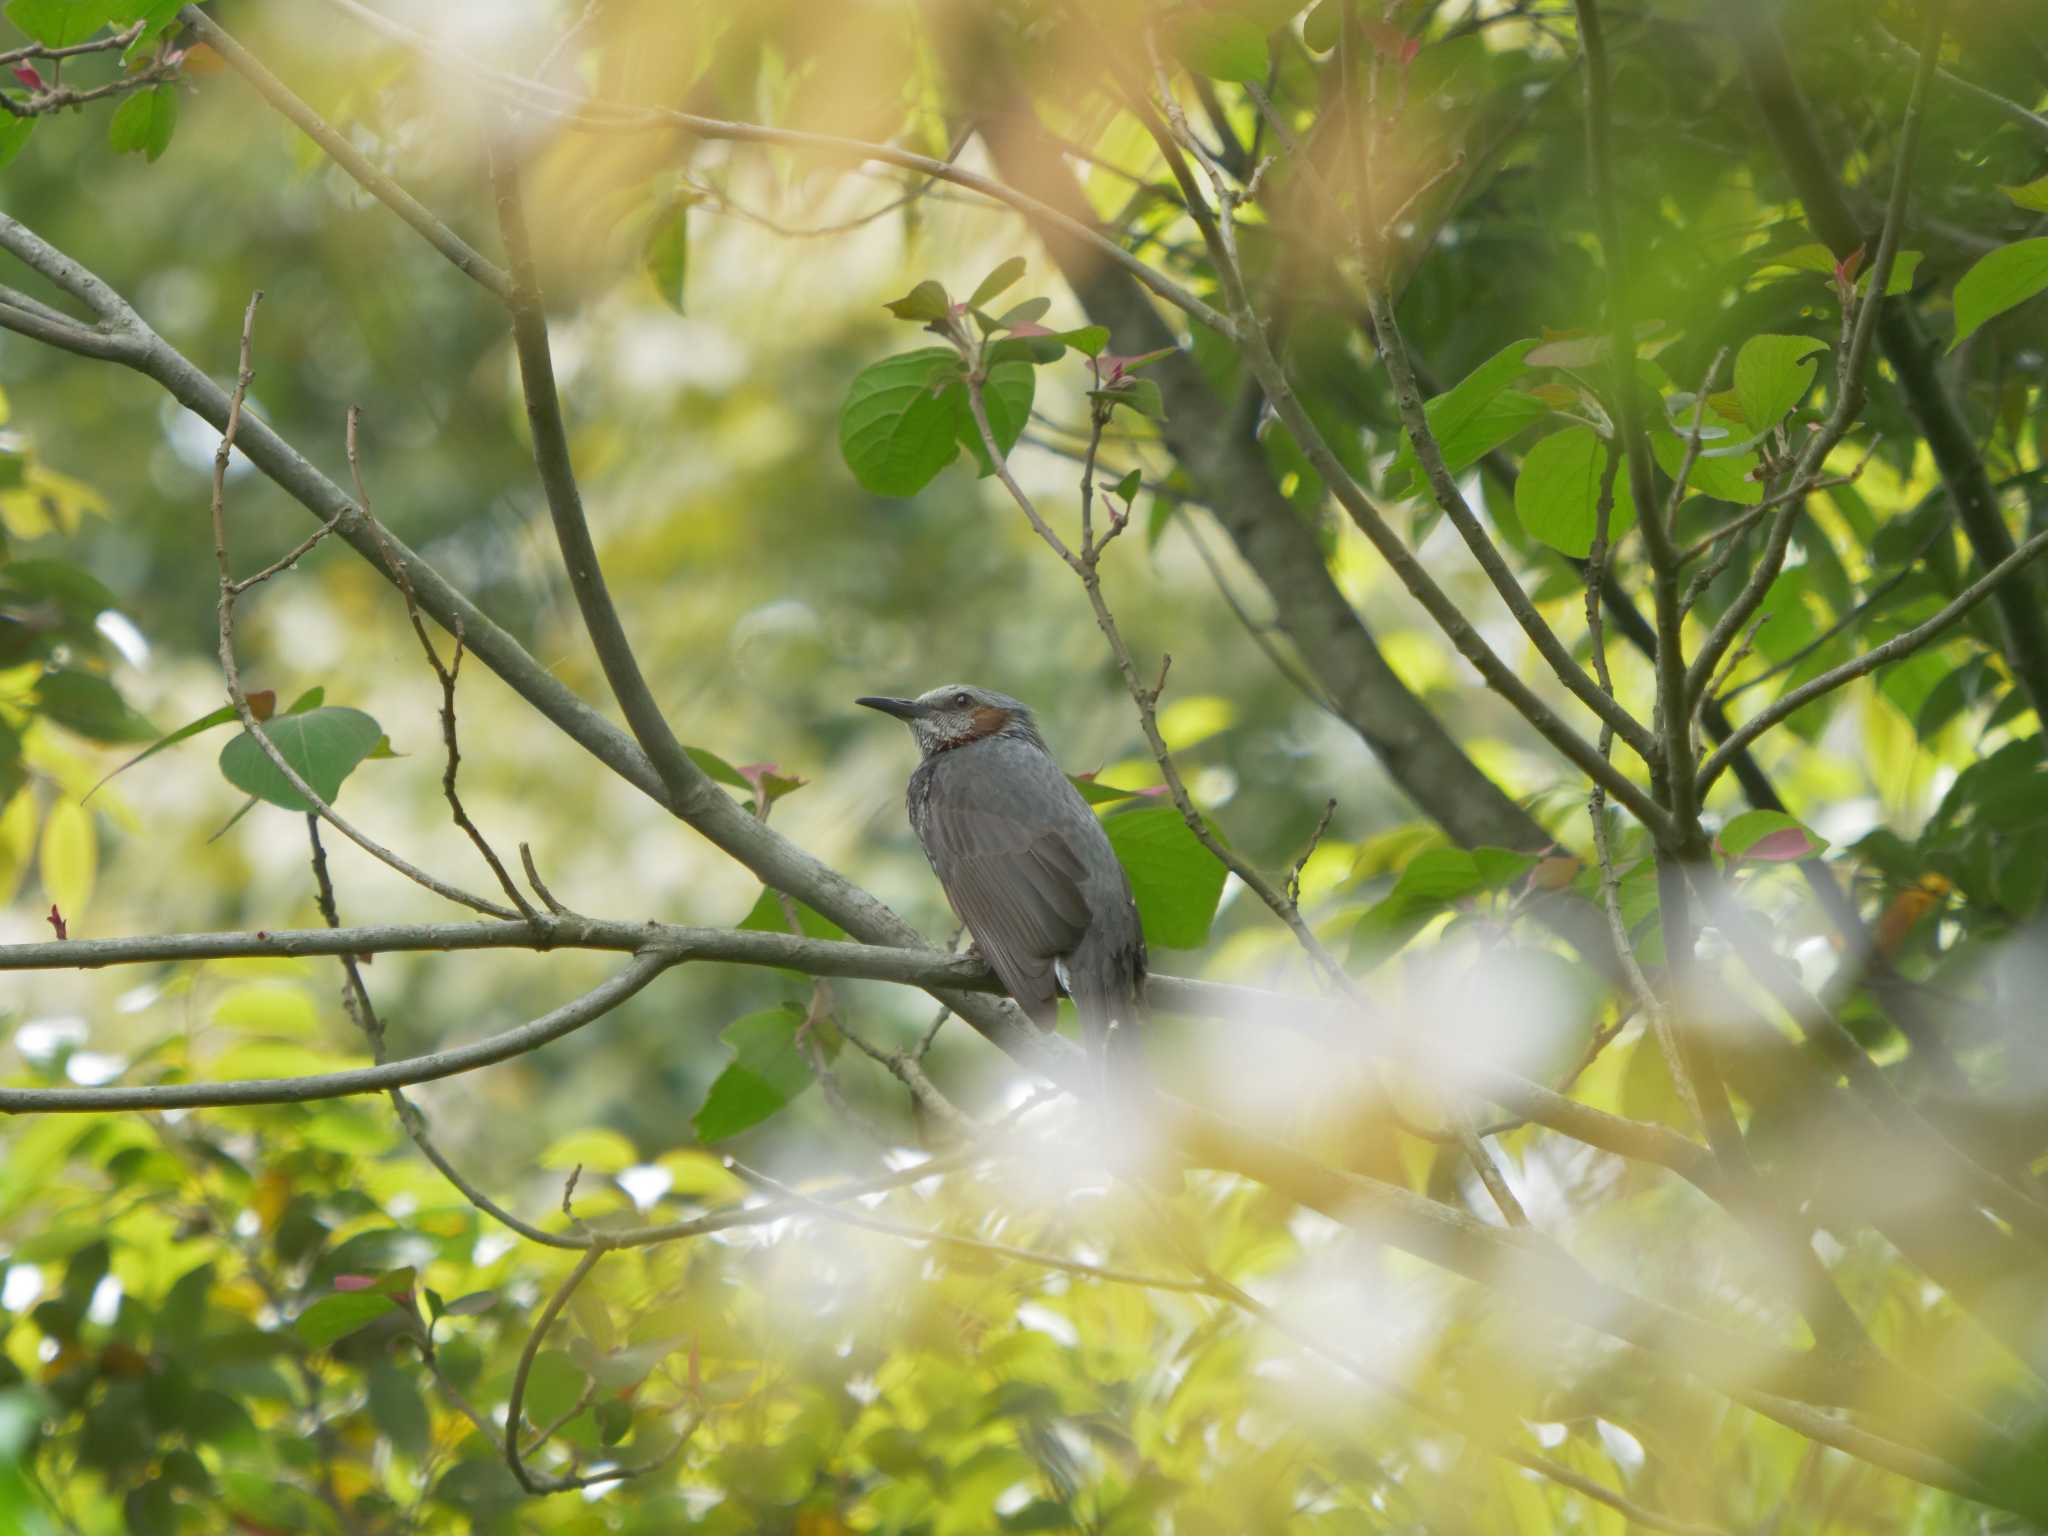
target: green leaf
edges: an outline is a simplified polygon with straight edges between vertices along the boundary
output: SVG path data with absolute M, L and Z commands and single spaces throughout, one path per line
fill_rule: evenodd
M 537 1354 L 529 1371 L 525 1395 L 522 1401 L 522 1417 L 536 1426 L 552 1423 L 570 1410 L 581 1397 L 589 1383 L 588 1373 L 565 1350 L 547 1349 Z
M 996 322 L 997 329 L 1012 330 L 1019 326 L 1036 324 L 1050 311 L 1052 302 L 1050 298 L 1040 296 L 1022 301 L 1002 315 Z
M 379 1291 L 366 1290 L 334 1293 L 320 1298 L 299 1315 L 293 1327 L 311 1349 L 325 1348 L 390 1313 L 397 1304 L 393 1296 Z
M 1215 79 L 1263 84 L 1270 66 L 1265 37 L 1256 24 L 1242 16 L 1219 10 L 1194 10 L 1182 14 L 1175 27 L 1174 44 L 1176 53 L 1191 69 Z
M 595 1421 L 601 1441 L 606 1446 L 616 1445 L 627 1434 L 632 1425 L 632 1410 L 630 1404 L 614 1398 L 598 1403 L 595 1412 Z
M 1701 495 L 1741 505 L 1756 505 L 1763 499 L 1763 486 L 1750 475 L 1760 462 L 1753 450 L 1734 455 L 1709 456 L 1719 444 L 1703 438 L 1701 449 L 1692 466 L 1687 480 L 1688 494 Z M 1660 425 L 1651 426 L 1650 438 L 1652 451 L 1658 465 L 1674 482 L 1683 463 L 1690 432 L 1689 417 L 1681 433 Z
M 1539 441 L 1524 458 L 1514 489 L 1515 513 L 1529 534 L 1570 557 L 1584 558 L 1590 551 L 1596 530 L 1598 496 L 1609 447 L 1591 426 L 1565 428 Z M 1635 511 L 1626 475 L 1616 473 L 1609 523 L 1610 544 L 1616 543 L 1634 525 Z
M 1088 804 L 1093 805 L 1118 802 L 1142 797 L 1139 792 L 1101 784 L 1090 778 L 1068 775 L 1069 780 Z
M 51 47 L 68 47 L 88 40 L 103 27 L 119 8 L 112 0 L 9 0 L 4 13 L 18 28 L 36 41 Z
M 1816 243 L 1808 243 L 1771 256 L 1765 268 L 1780 267 L 1815 273 L 1833 280 L 1837 269 L 1837 260 L 1829 247 Z M 1892 274 L 1886 288 L 1887 296 L 1908 292 L 1925 253 L 1915 250 L 1900 250 L 1895 254 Z M 1871 273 L 1866 269 L 1857 281 L 1858 292 L 1867 293 Z
M 951 301 L 946 289 L 936 280 L 920 281 L 908 294 L 883 306 L 892 314 L 901 320 L 927 322 L 944 321 L 950 313 Z
M 907 497 L 924 488 L 958 453 L 960 405 L 952 397 L 955 390 L 965 400 L 958 355 L 948 348 L 926 348 L 882 360 L 861 371 L 853 380 L 841 412 L 840 437 L 843 457 L 861 487 L 875 494 Z
M 416 1458 L 425 1452 L 431 1443 L 431 1425 L 428 1410 L 413 1376 L 388 1363 L 378 1361 L 367 1372 L 367 1406 L 372 1422 L 393 1445 L 406 1454 Z
M 41 712 L 56 723 L 88 739 L 105 742 L 147 741 L 159 734 L 156 727 L 127 705 L 113 685 L 102 676 L 76 669 L 57 669 L 44 672 L 36 687 L 36 701 Z
M 176 127 L 178 112 L 178 96 L 175 86 L 162 85 L 129 96 L 114 113 L 109 123 L 108 138 L 110 147 L 117 152 L 140 152 L 153 164 L 166 150 Z
M 1020 279 L 1026 268 L 1025 258 L 1014 255 L 997 265 L 978 285 L 968 303 L 969 309 L 979 309 Z
M 316 685 L 304 691 L 285 710 L 286 715 L 298 715 L 318 708 L 324 703 L 324 686 Z M 251 695 L 252 701 L 255 696 Z
M 1987 321 L 2048 289 L 2048 236 L 2015 242 L 1988 253 L 1971 267 L 1955 285 L 1953 300 L 1957 328 L 1951 351 Z
M 579 1166 L 593 1173 L 616 1174 L 640 1161 L 632 1142 L 620 1132 L 606 1128 L 588 1128 L 568 1134 L 551 1142 L 538 1159 L 538 1166 L 547 1170 L 565 1171 Z
M 1403 869 L 1393 889 L 1362 914 L 1351 935 L 1348 956 L 1350 963 L 1369 968 L 1396 952 L 1434 917 L 1456 902 L 1510 885 L 1535 865 L 1538 856 L 1500 848 L 1434 848 L 1416 855 Z
M 1148 946 L 1194 950 L 1205 945 L 1227 875 L 1226 867 L 1192 834 L 1176 807 L 1152 803 L 1106 815 L 1103 824 L 1112 847 L 1128 875 Z
M 2018 206 L 2036 212 L 2048 213 L 2048 175 L 2023 185 L 2000 185 L 1999 190 Z
M 1739 350 L 1735 365 L 1734 388 L 1745 422 L 1752 432 L 1760 432 L 1776 425 L 1796 406 L 1812 384 L 1815 368 L 1813 354 L 1826 350 L 1826 343 L 1806 336 L 1765 334 L 1750 338 Z
M 1017 442 L 1028 422 L 1035 393 L 1036 368 L 1024 362 L 1005 361 L 990 368 L 982 390 L 983 404 L 992 435 L 1005 458 Z M 963 381 L 948 387 L 947 393 L 958 416 L 960 440 L 979 465 L 979 477 L 985 478 L 994 472 L 972 411 Z
M 17 157 L 25 147 L 39 119 L 34 117 L 18 118 L 0 111 L 0 168 L 3 168 Z
M 755 904 L 737 926 L 742 930 L 783 933 L 790 933 L 786 914 L 777 893 L 764 887 Z M 795 902 L 798 924 L 804 936 L 837 941 L 848 937 L 843 929 L 802 902 Z
M 713 1142 L 729 1138 L 769 1118 L 813 1085 L 814 1075 L 795 1042 L 795 1032 L 803 1017 L 795 1008 L 781 1007 L 747 1015 L 726 1028 L 719 1036 L 735 1056 L 714 1082 L 693 1123 L 700 1142 Z
M 1126 473 L 1113 488 L 1113 494 L 1128 504 L 1132 504 L 1142 485 L 1142 471 L 1135 468 Z
M 1166 418 L 1161 390 L 1157 383 L 1150 379 L 1127 377 L 1111 388 L 1089 392 L 1090 398 L 1106 400 L 1113 405 L 1123 405 L 1154 421 L 1164 422 Z
M 642 265 L 662 301 L 679 315 L 687 313 L 686 302 L 689 247 L 688 234 L 689 200 L 681 200 L 661 215 L 650 230 L 642 250 Z
M 1532 396 L 1507 387 L 1528 371 L 1525 358 L 1539 343 L 1529 338 L 1501 350 L 1444 393 L 1425 403 L 1424 417 L 1450 471 L 1455 476 L 1550 411 L 1548 406 Z M 1390 493 L 1402 497 L 1421 487 L 1423 476 L 1413 445 L 1404 430 L 1388 479 Z
M 1054 337 L 1085 357 L 1096 357 L 1108 346 L 1110 335 L 1107 327 L 1099 325 L 1090 325 L 1056 333 Z
M 1779 811 L 1758 809 L 1736 816 L 1724 827 L 1716 841 L 1719 848 L 1729 859 L 1745 859 L 1762 862 L 1779 862 L 1803 859 L 1821 853 L 1829 844 L 1791 816 Z
M 383 734 L 375 719 L 362 711 L 341 707 L 321 707 L 267 721 L 261 729 L 306 784 L 323 800 L 331 804 L 344 780 L 376 747 Z M 247 730 L 228 743 L 218 759 L 221 772 L 230 784 L 248 794 L 288 810 L 311 812 L 314 807 L 291 785 Z

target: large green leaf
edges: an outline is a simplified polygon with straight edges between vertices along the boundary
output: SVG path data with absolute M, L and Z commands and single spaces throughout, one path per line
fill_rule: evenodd
M 880 495 L 909 496 L 921 490 L 958 452 L 959 410 L 947 391 L 960 383 L 959 356 L 949 348 L 924 348 L 882 360 L 861 371 L 852 382 L 840 416 L 841 449 L 847 465 L 863 488 Z
M 1687 479 L 1688 494 L 1705 496 L 1742 505 L 1757 505 L 1763 498 L 1763 486 L 1750 474 L 1760 463 L 1754 450 L 1738 454 L 1714 453 L 1721 444 L 1703 438 L 1701 451 L 1695 459 Z M 1678 432 L 1660 424 L 1650 427 L 1651 450 L 1660 468 L 1675 481 L 1683 462 L 1690 435 L 1689 419 Z
M 1990 252 L 1973 265 L 1956 284 L 1953 297 L 1956 331 L 1951 351 L 1986 322 L 2048 289 L 2048 236 L 2014 242 Z
M 699 1141 L 713 1142 L 729 1138 L 769 1118 L 813 1085 L 815 1078 L 794 1037 L 803 1016 L 794 1008 L 780 1007 L 744 1016 L 726 1028 L 719 1038 L 733 1051 L 733 1059 L 715 1081 L 693 1122 Z
M 991 365 L 983 390 L 983 401 L 991 432 L 1001 452 L 1006 456 L 1020 438 L 1027 423 L 1035 395 L 1036 370 L 1031 363 L 1018 359 Z M 958 419 L 960 438 L 977 463 L 980 476 L 985 478 L 995 472 L 973 416 L 964 382 L 948 388 L 947 397 L 953 400 Z
M 1753 434 L 1775 426 L 1799 403 L 1811 385 L 1816 367 L 1813 354 L 1826 350 L 1826 343 L 1807 336 L 1766 334 L 1749 338 L 1737 353 L 1734 375 L 1734 389 L 1745 423 Z
M 1347 959 L 1353 965 L 1371 967 L 1397 951 L 1429 921 L 1455 902 L 1510 885 L 1535 865 L 1538 856 L 1505 849 L 1483 847 L 1478 849 L 1436 848 L 1417 854 L 1403 869 L 1393 889 L 1362 914 L 1352 932 Z
M 1246 17 L 1223 10 L 1188 9 L 1178 18 L 1174 30 L 1174 50 L 1189 68 L 1213 78 L 1238 82 L 1264 83 L 1268 72 L 1269 58 L 1265 38 L 1258 25 Z
M 322 800 L 331 804 L 347 775 L 376 749 L 384 733 L 376 721 L 363 711 L 342 707 L 321 707 L 267 721 L 260 726 L 284 759 Z M 289 810 L 309 812 L 315 808 L 291 785 L 254 738 L 246 730 L 225 746 L 218 761 L 223 776 L 235 787 L 252 796 Z
M 1525 457 L 1513 491 L 1516 514 L 1529 534 L 1570 557 L 1583 558 L 1589 554 L 1596 530 L 1598 500 L 1609 446 L 1590 425 L 1564 429 L 1539 441 Z M 1617 542 L 1634 525 L 1635 509 L 1626 473 L 1616 473 L 1608 528 L 1610 544 Z
M 1177 809 L 1170 805 L 1143 805 L 1109 814 L 1103 823 L 1112 847 L 1129 877 L 1148 947 L 1194 949 L 1205 945 L 1228 872 L 1223 864 L 1195 837 Z
M 319 1299 L 298 1316 L 294 1326 L 301 1339 L 313 1349 L 325 1348 L 390 1313 L 399 1303 L 393 1295 L 377 1290 L 334 1292 Z
M 50 47 L 69 47 L 88 40 L 104 26 L 122 7 L 113 0 L 10 0 L 5 9 L 6 17 L 31 38 Z
M 1447 391 L 1424 403 L 1424 415 L 1450 472 L 1455 476 L 1550 411 L 1542 400 L 1508 387 L 1529 371 L 1524 359 L 1540 343 L 1533 338 L 1516 342 L 1493 355 Z M 1419 489 L 1423 477 L 1413 445 L 1405 431 L 1387 480 L 1392 495 L 1408 495 Z
M 108 134 L 110 148 L 118 152 L 141 152 L 152 164 L 164 153 L 175 130 L 178 114 L 178 98 L 176 86 L 163 85 L 129 96 L 111 116 Z

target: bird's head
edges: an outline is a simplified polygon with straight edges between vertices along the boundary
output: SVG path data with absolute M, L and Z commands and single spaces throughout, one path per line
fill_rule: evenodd
M 854 701 L 902 720 L 909 726 L 923 755 L 928 756 L 998 735 L 1018 737 L 1044 748 L 1029 708 L 1014 698 L 979 687 L 955 683 L 938 687 L 914 699 L 867 695 Z

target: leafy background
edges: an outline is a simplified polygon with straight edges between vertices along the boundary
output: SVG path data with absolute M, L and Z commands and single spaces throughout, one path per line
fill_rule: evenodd
M 501 1407 L 536 1308 L 572 1257 L 519 1242 L 463 1201 L 416 1156 L 386 1105 L 338 1103 L 177 1116 L 19 1119 L 0 1162 L 0 1515 L 24 1530 L 1622 1530 L 1622 1519 L 1485 1453 L 1488 1438 L 1533 1436 L 1557 1462 L 1632 1497 L 1730 1529 L 1979 1530 L 1981 1511 L 1844 1459 L 1682 1382 L 1635 1374 L 1590 1336 L 1519 1313 L 1257 1187 L 1219 1178 L 1190 1187 L 1187 1225 L 1209 1265 L 1448 1408 L 1432 1422 L 1306 1358 L 1212 1298 L 1107 1285 L 814 1221 L 614 1255 L 580 1290 L 525 1387 L 529 1418 L 563 1421 L 557 1454 L 634 1464 L 691 1438 L 671 1470 L 586 1498 L 529 1501 L 422 1362 L 431 1349 L 446 1384 Z M 1032 701 L 1064 763 L 1120 787 L 1155 781 L 1128 704 L 1068 574 L 957 451 L 960 402 L 922 396 L 927 417 L 868 460 L 844 408 L 911 333 L 884 307 L 924 279 L 969 292 L 1021 250 L 1027 271 L 1001 302 L 1043 294 L 1045 330 L 1071 334 L 1088 318 L 1012 217 L 938 190 L 883 218 L 807 240 L 765 229 L 724 202 L 830 228 L 894 196 L 894 184 L 801 156 L 700 150 L 686 187 L 672 145 L 527 129 L 574 453 L 618 597 L 657 694 L 685 740 L 804 781 L 772 810 L 774 824 L 942 938 L 952 924 L 899 808 L 910 743 L 849 703 L 961 677 Z M 378 511 L 569 683 L 604 696 L 553 555 L 500 317 L 232 76 L 195 54 L 176 83 L 0 134 L 6 211 L 89 262 L 219 379 L 261 286 L 252 407 L 334 474 L 360 408 L 366 482 Z M 103 776 L 220 700 L 206 512 L 213 434 L 147 382 L 0 335 L 0 939 L 317 924 L 300 817 L 261 803 L 223 832 L 258 784 L 213 761 L 232 728 L 163 750 L 94 792 Z M 1567 847 L 1548 873 L 1527 857 L 1450 848 L 1351 734 L 1251 647 L 1209 567 L 1263 620 L 1267 603 L 1136 412 L 1120 413 L 1112 451 L 1145 471 L 1107 580 L 1126 632 L 1175 654 L 1163 719 L 1198 800 L 1254 863 L 1284 869 L 1330 798 L 1303 894 L 1317 927 L 1412 1015 L 1463 1020 L 1557 1081 L 1615 1015 L 1525 919 L 1544 881 L 1586 891 L 1579 797 L 1533 738 L 1426 627 L 1279 429 L 1268 460 L 1392 665 L 1497 781 L 1527 799 Z M 812 1002 L 800 977 L 682 967 L 591 1029 L 529 1057 L 417 1092 L 438 1141 L 497 1198 L 534 1221 L 666 1220 L 724 1206 L 742 1193 L 721 1152 L 787 1180 L 871 1170 L 923 1130 L 887 1074 L 853 1052 L 830 1055 L 850 1116 L 815 1090 L 795 1035 Z M 1554 392 L 1574 364 L 1571 333 L 1598 315 L 1571 43 L 1552 15 L 1450 36 L 1460 8 L 1411 5 L 1418 155 L 1508 136 L 1430 259 L 1415 266 L 1402 318 L 1440 378 L 1431 411 L 1456 470 L 1477 476 L 1492 523 L 1554 612 L 1577 603 L 1599 444 Z M 1745 822 L 1731 785 L 1714 808 L 1786 950 L 1818 969 L 1826 933 L 1782 861 L 1826 844 L 1915 976 L 1959 984 L 2023 959 L 1992 946 L 2035 916 L 2048 880 L 2039 759 L 1984 625 L 1796 718 L 1765 746 L 1797 822 Z M 1689 390 L 1720 346 L 1735 356 L 1720 425 L 1763 426 L 1802 402 L 1814 345 L 1834 341 L 1828 263 L 1759 150 L 1752 109 L 1724 59 L 1699 57 L 1707 10 L 1652 2 L 1623 36 L 1621 171 L 1644 313 L 1671 338 L 1653 365 Z M 606 89 L 652 100 L 691 89 L 735 117 L 948 143 L 929 38 L 896 6 L 610 4 L 583 45 Z M 302 1072 L 365 1060 L 328 965 L 281 960 L 8 978 L 5 1065 L 21 1084 Z M 2038 142 L 1964 97 L 1929 123 L 1911 280 L 2000 479 L 2041 521 Z M 340 803 L 421 864 L 476 873 L 441 800 L 438 693 L 392 592 L 347 551 L 322 546 L 244 605 L 242 665 L 252 688 L 360 714 Z M 464 790 L 501 847 L 520 841 L 573 905 L 670 921 L 783 926 L 755 882 L 564 743 L 478 667 L 461 686 Z M 1854 486 L 1838 487 L 1800 531 L 1751 666 L 1784 687 L 1936 608 L 1963 568 L 1919 435 L 1881 388 L 1870 407 L 1882 438 Z M 358 143 L 479 241 L 491 225 L 479 169 L 483 125 L 443 71 L 312 4 L 219 5 L 221 19 Z M 1605 1275 L 1712 1318 L 1784 1333 L 1732 1229 L 1690 1190 L 1516 1130 L 1503 1137 L 1541 1222 Z M 1455 1160 L 1404 1132 L 1377 1088 L 1259 1021 L 1165 1023 L 1151 1046 L 1174 1084 L 1299 1133 L 1346 1164 L 1443 1198 L 1465 1200 Z M 925 1226 L 1168 1272 L 1182 1259 L 1084 1153 L 1000 1164 L 891 1199 L 887 1211 Z M 1159 969 L 1303 987 L 1294 953 L 1149 800 L 1106 807 L 1143 899 Z M 1390 497 L 1414 489 L 1382 377 L 1341 286 L 1249 224 L 1246 257 L 1264 275 L 1293 264 L 1291 341 L 1312 410 Z M 399 1052 L 486 1033 L 595 983 L 605 962 L 585 954 L 380 957 L 366 974 Z M 1991 1402 L 2016 1392 L 2011 1364 L 1869 1233 L 1830 1256 L 1843 1286 L 1900 1358 Z M 1791 46 L 1846 155 L 1886 155 L 1908 72 L 1851 13 L 1828 2 L 1788 11 Z M 1177 8 L 1178 54 L 1214 80 L 1278 82 L 1311 101 L 1331 0 L 1290 21 L 1272 4 Z M 1033 5 L 996 8 L 1042 110 L 1111 163 L 1149 164 L 1137 134 L 1062 80 L 1080 68 Z M 1011 363 L 1018 474 L 1043 505 L 1071 505 L 1076 467 L 1043 444 L 1086 415 L 1086 365 Z M 1633 1026 L 1576 1080 L 1585 1101 L 1684 1125 L 1655 1041 Z M 2044 1074 L 2037 1043 L 1987 1020 L 1975 1060 L 2006 1087 L 1989 1130 L 2034 1159 Z M 1966 12 L 1955 67 L 2004 94 L 2039 104 L 2042 56 L 1992 6 Z M 529 69 L 573 18 L 568 7 L 464 8 L 447 23 L 463 46 Z M 329 848 L 344 921 L 431 920 L 444 911 L 349 846 Z M 1016 1076 L 957 1024 L 940 1031 L 929 1068 L 970 1112 L 1019 1108 Z M 243 569 L 280 556 L 310 530 L 247 466 L 227 486 Z M 930 1005 L 898 988 L 837 984 L 841 1005 L 875 1038 L 907 1044 L 930 1024 Z M 73 41 L 143 7 L 14 0 L 16 31 Z M 1405 517 L 1461 606 L 1510 634 L 1485 582 L 1451 557 L 1424 501 Z M 1687 536 L 1755 498 L 1740 473 L 1702 471 Z M 1187 230 L 1147 203 L 1132 226 L 1171 256 Z M 1645 865 L 1624 880 L 1625 913 L 1645 922 L 1655 895 Z M 1087 189 L 1106 218 L 1132 189 L 1098 166 Z M 1237 366 L 1213 337 L 1191 339 L 1220 387 Z M 1871 1045 L 1897 1048 L 1869 1008 L 1851 1009 Z M 1781 1126 L 1789 1182 L 1813 1148 Z M 1648 664 L 1617 652 L 1618 682 L 1641 689 Z M 1854 1139 L 1819 1143 L 1822 1162 L 1853 1157 Z

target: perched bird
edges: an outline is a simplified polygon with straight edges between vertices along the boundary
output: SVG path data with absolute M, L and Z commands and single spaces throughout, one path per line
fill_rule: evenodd
M 1131 887 L 1099 820 L 1052 758 L 1027 707 L 1014 698 L 971 686 L 950 683 L 914 699 L 867 696 L 855 702 L 906 721 L 923 755 L 907 786 L 908 817 L 946 894 L 986 961 L 1018 1004 L 1043 1027 L 1052 1027 L 1059 993 L 1073 998 L 1088 1042 L 1112 1079 L 1125 1079 L 1144 1020 L 1145 945 Z

